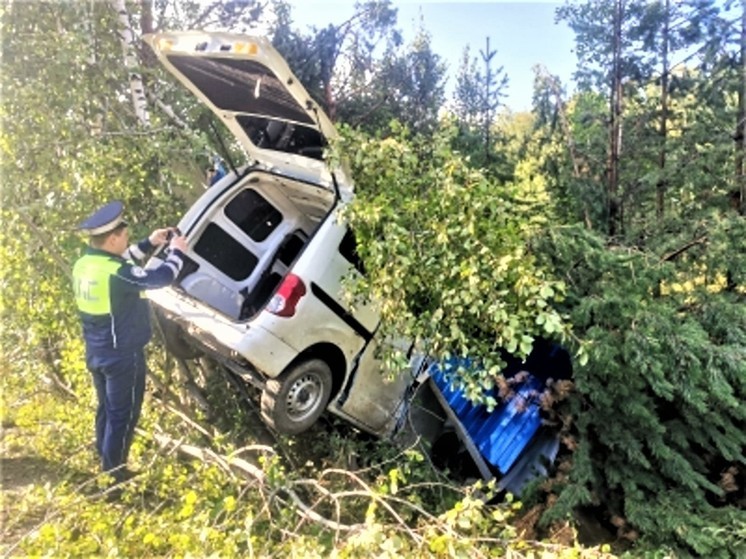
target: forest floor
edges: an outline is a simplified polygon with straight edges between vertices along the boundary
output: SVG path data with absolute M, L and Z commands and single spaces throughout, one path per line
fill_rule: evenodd
M 0 433 L 0 558 L 18 557 L 18 543 L 45 523 L 50 511 L 44 505 L 44 499 L 39 496 L 30 497 L 30 493 L 46 486 L 53 487 L 64 482 L 85 484 L 91 476 L 81 472 L 71 470 L 69 466 L 61 462 L 52 461 L 42 456 L 34 449 L 32 431 L 6 421 Z M 596 546 L 615 539 L 592 515 L 578 515 L 574 528 L 568 523 L 563 523 L 541 534 L 536 532 L 535 526 L 543 507 L 538 506 L 528 511 L 517 521 L 516 526 L 519 537 L 529 540 L 544 538 L 554 543 L 572 547 L 577 538 L 585 546 Z M 259 431 L 265 444 L 269 443 L 269 434 Z M 32 503 L 33 510 L 26 509 Z M 333 429 L 333 425 L 326 426 Z
M 24 496 L 36 487 L 48 484 L 55 485 L 66 475 L 63 467 L 36 454 L 30 445 L 23 445 L 24 433 L 20 427 L 3 424 L 0 436 L 0 553 L 4 557 L 13 556 L 15 547 L 20 540 L 36 528 L 45 519 L 46 511 L 41 509 L 20 515 L 14 505 L 24 501 Z

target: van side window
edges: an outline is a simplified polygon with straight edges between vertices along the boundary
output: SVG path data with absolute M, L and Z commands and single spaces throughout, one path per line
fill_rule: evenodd
M 235 281 L 240 281 L 248 278 L 259 260 L 234 238 L 214 223 L 210 223 L 200 237 L 194 247 L 194 252 Z
M 281 246 L 278 250 L 276 257 L 282 264 L 289 267 L 293 262 L 302 249 L 306 242 L 305 236 L 301 231 L 297 231 L 286 238 Z
M 251 189 L 245 189 L 235 196 L 225 208 L 225 215 L 253 240 L 257 242 L 263 242 L 282 221 L 282 214 L 268 201 L 256 191 Z
M 365 270 L 363 262 L 357 251 L 357 243 L 353 231 L 348 228 L 340 244 L 339 249 L 340 254 L 358 270 L 361 274 L 365 275 Z

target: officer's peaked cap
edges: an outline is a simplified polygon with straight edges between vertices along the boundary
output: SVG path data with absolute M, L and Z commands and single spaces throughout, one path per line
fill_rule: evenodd
M 127 222 L 123 218 L 124 204 L 120 201 L 112 201 L 96 211 L 79 224 L 78 229 L 87 234 L 93 236 L 100 235 L 112 231 L 121 226 L 126 226 Z

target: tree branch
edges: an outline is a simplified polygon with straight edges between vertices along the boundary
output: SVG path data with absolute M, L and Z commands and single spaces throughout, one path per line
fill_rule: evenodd
M 708 236 L 704 235 L 687 243 L 683 246 L 661 257 L 661 261 L 672 261 L 684 252 L 693 247 L 699 244 L 706 242 Z
M 154 104 L 168 116 L 177 126 L 185 130 L 191 130 L 188 124 L 175 113 L 171 106 L 167 105 L 161 100 L 152 92 L 147 92 L 147 96 L 149 101 Z
M 160 446 L 164 448 L 173 448 L 184 454 L 207 464 L 215 464 L 231 476 L 235 475 L 236 469 L 245 478 L 252 480 L 258 483 L 262 492 L 266 492 L 269 488 L 265 486 L 266 477 L 262 469 L 243 459 L 234 456 L 224 457 L 211 450 L 184 443 L 171 438 L 167 435 L 155 433 L 153 436 Z M 315 511 L 299 497 L 297 493 L 288 487 L 283 487 L 275 492 L 281 493 L 289 498 L 295 506 L 297 513 L 303 517 L 320 524 L 327 528 L 340 531 L 348 531 L 356 529 L 358 525 L 346 525 L 326 518 Z

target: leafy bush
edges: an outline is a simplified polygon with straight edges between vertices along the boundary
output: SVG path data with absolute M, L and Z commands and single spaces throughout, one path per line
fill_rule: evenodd
M 379 140 L 348 129 L 338 148 L 350 157 L 356 184 L 356 197 L 348 216 L 358 240 L 358 247 L 368 273 L 361 288 L 381 302 L 382 333 L 417 341 L 427 353 L 440 357 L 453 353 L 481 358 L 485 366 L 463 378 L 469 397 L 478 398 L 484 388 L 492 387 L 501 365 L 501 349 L 526 356 L 536 336 L 560 337 L 568 334 L 570 329 L 552 303 L 563 299 L 565 284 L 550 277 L 528 248 L 534 220 L 526 220 L 526 210 L 516 199 L 516 190 L 512 186 L 499 184 L 471 166 L 469 161 L 451 149 L 452 129 L 441 130 L 431 137 L 410 137 L 405 129 L 394 123 L 389 136 Z

